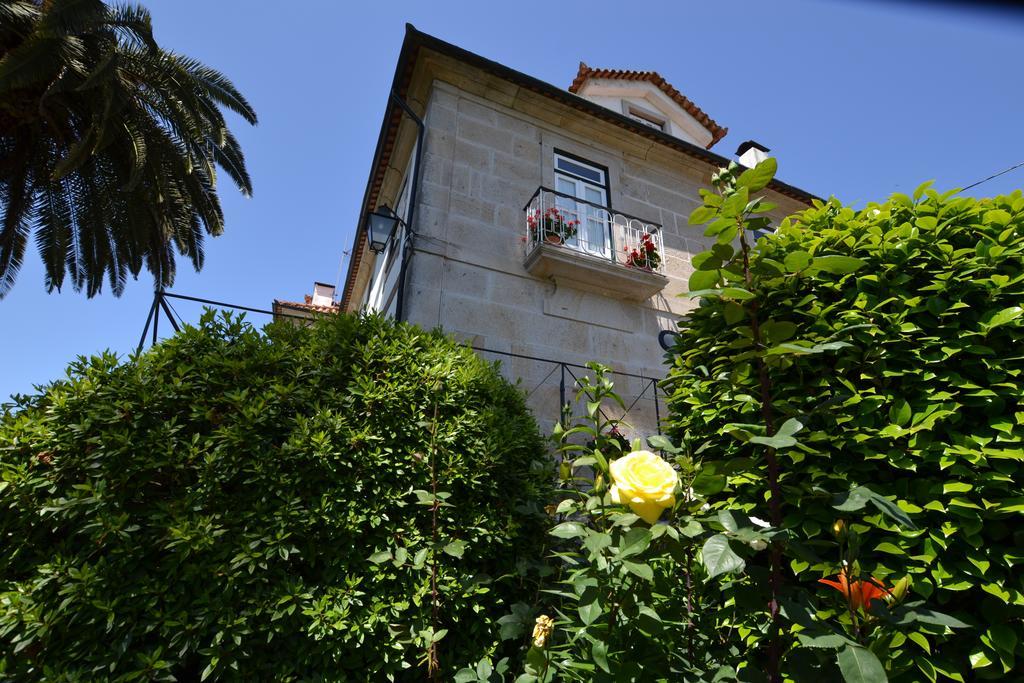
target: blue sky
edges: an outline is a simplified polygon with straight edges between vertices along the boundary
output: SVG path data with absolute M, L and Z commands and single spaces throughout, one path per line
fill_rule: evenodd
M 568 86 L 581 59 L 594 67 L 655 69 L 731 132 L 715 149 L 728 156 L 742 140 L 753 138 L 769 146 L 780 163 L 779 178 L 817 194 L 862 204 L 934 178 L 939 188 L 963 186 L 1023 160 L 1024 95 L 1017 74 L 1024 49 L 1024 19 L 988 12 L 968 14 L 944 5 L 827 0 L 644 3 L 560 2 L 351 2 L 316 0 L 283 4 L 248 0 L 148 0 L 158 40 L 168 48 L 193 56 L 226 73 L 254 104 L 261 121 L 255 129 L 235 122 L 256 188 L 252 199 L 244 199 L 225 181 L 221 192 L 228 225 L 222 238 L 208 239 L 206 267 L 198 274 L 182 261 L 173 291 L 266 309 L 274 298 L 300 300 L 315 280 L 335 282 L 342 251 L 350 246 L 384 106 L 407 21 L 426 32 L 551 83 Z M 126 354 L 136 345 L 152 298 L 152 283 L 144 273 L 119 299 L 105 293 L 91 300 L 71 291 L 46 295 L 37 255 L 30 253 L 12 292 L 0 302 L 0 400 L 61 376 L 68 360 L 108 348 Z M 1024 168 L 978 187 L 972 194 L 993 195 L 1024 186 Z M 175 307 L 187 320 L 197 320 L 201 307 L 176 301 Z

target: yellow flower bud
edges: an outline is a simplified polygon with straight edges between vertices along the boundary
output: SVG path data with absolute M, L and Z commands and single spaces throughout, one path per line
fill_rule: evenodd
M 554 625 L 554 621 L 551 617 L 544 615 L 540 615 L 536 620 L 532 636 L 534 646 L 538 648 L 544 648 L 547 644 L 549 638 L 553 631 Z
M 843 541 L 846 536 L 846 525 L 844 520 L 840 519 L 836 520 L 832 526 L 832 531 L 839 541 Z
M 572 470 L 571 465 L 568 461 L 564 460 L 559 464 L 559 474 L 560 478 L 564 481 L 570 479 L 572 475 Z
M 594 493 L 600 494 L 604 490 L 605 486 L 605 482 L 604 477 L 602 473 L 598 473 L 595 478 L 594 483 Z
M 893 602 L 900 602 L 907 594 L 912 584 L 911 578 L 909 575 L 904 577 L 895 583 L 890 593 L 891 598 Z

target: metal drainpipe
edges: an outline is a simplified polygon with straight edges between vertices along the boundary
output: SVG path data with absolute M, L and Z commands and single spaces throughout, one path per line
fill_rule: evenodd
M 425 123 L 393 89 L 389 95 L 417 125 L 418 129 L 409 204 L 407 213 L 406 234 L 402 254 L 402 262 L 399 274 L 395 317 L 398 322 L 404 321 L 404 311 L 406 282 L 409 265 L 414 251 L 413 245 L 416 234 L 413 227 L 415 214 L 422 154 L 425 134 Z

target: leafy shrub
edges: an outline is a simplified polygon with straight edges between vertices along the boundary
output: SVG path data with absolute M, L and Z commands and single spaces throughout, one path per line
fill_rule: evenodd
M 793 647 L 844 648 L 837 661 L 845 673 L 860 668 L 863 681 L 1000 678 L 1016 670 L 1024 650 L 1024 587 L 1021 516 L 1024 511 L 1024 351 L 1024 196 L 1019 192 L 982 201 L 937 193 L 926 184 L 913 193 L 855 211 L 832 200 L 796 216 L 755 244 L 746 273 L 741 252 L 732 247 L 771 208 L 752 196 L 774 172 L 774 161 L 742 175 L 731 169 L 715 179 L 722 193 L 704 192 L 705 204 L 690 218 L 719 239 L 713 251 L 697 256 L 690 286 L 702 300 L 682 328 L 669 378 L 672 432 L 703 465 L 714 504 L 767 518 L 786 532 L 773 551 L 786 560 L 774 598 L 779 598 L 787 672 L 828 679 L 829 666 Z M 862 620 L 820 578 L 846 572 L 891 587 L 910 576 L 910 593 L 904 606 L 872 605 Z M 763 562 L 747 568 L 753 580 L 726 589 L 732 605 L 768 605 L 770 573 Z M 755 652 L 772 636 L 766 622 L 738 613 L 732 624 Z M 844 622 L 842 638 L 796 638 L 796 632 L 820 622 L 822 616 Z M 895 623 L 909 632 L 881 630 Z
M 8 407 L 0 422 L 0 674 L 13 679 L 237 679 L 424 680 L 429 658 L 439 662 L 436 677 L 448 679 L 458 664 L 500 654 L 496 622 L 519 594 L 519 570 L 537 553 L 543 516 L 534 509 L 550 480 L 542 443 L 520 393 L 470 351 L 441 336 L 376 318 L 332 317 L 308 328 L 272 324 L 263 335 L 238 318 L 205 316 L 201 323 L 125 364 L 108 354 L 71 363 L 67 377 Z

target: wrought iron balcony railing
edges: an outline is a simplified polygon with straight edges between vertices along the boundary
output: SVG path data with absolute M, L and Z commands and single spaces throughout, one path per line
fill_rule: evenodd
M 540 186 L 524 208 L 526 216 L 526 250 L 527 256 L 543 244 L 552 245 L 609 261 L 624 267 L 664 275 L 665 257 L 661 226 L 586 200 Z

